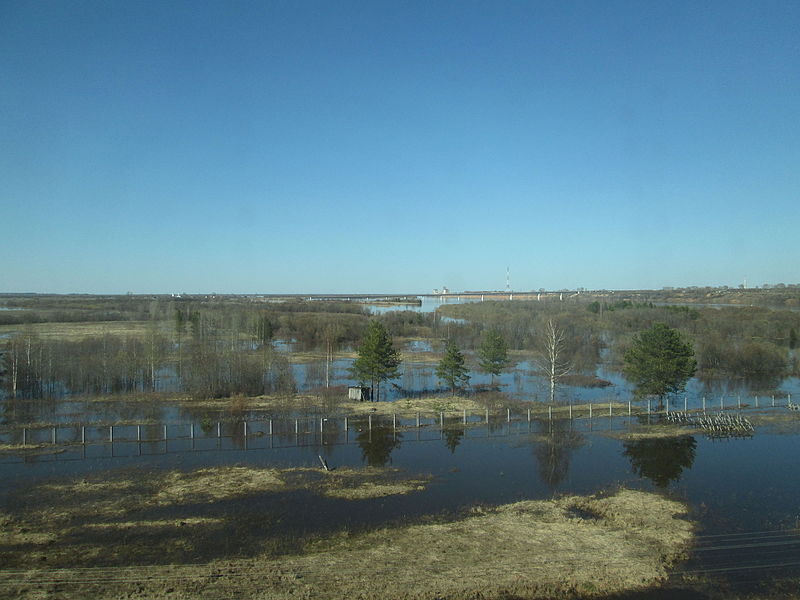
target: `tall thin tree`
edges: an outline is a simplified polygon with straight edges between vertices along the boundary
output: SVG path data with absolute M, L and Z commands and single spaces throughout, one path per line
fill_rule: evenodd
M 555 394 L 558 383 L 569 373 L 572 367 L 571 363 L 566 357 L 567 346 L 565 332 L 550 318 L 545 326 L 543 334 L 541 354 L 535 361 L 538 367 L 544 372 L 549 384 L 549 401 L 552 405 L 555 400 Z

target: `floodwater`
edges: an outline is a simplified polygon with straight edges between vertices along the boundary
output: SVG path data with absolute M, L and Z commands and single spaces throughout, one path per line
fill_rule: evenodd
M 114 444 L 106 442 L 107 430 L 97 426 L 84 433 L 89 444 L 64 445 L 61 453 L 35 456 L 0 455 L 0 504 L 10 491 L 42 480 L 129 469 L 191 469 L 218 465 L 317 466 L 321 454 L 331 467 L 394 466 L 411 474 L 426 473 L 434 477 L 429 487 L 417 493 L 349 504 L 344 501 L 333 502 L 327 507 L 352 528 L 371 527 L 430 515 L 455 514 L 475 504 L 498 504 L 527 499 L 541 499 L 560 494 L 588 494 L 621 486 L 657 491 L 688 502 L 691 518 L 697 521 L 700 547 L 722 536 L 748 543 L 728 544 L 716 551 L 699 550 L 683 569 L 717 569 L 720 565 L 747 566 L 757 559 L 767 566 L 755 572 L 735 570 L 711 575 L 733 589 L 745 591 L 779 576 L 800 576 L 800 539 L 796 531 L 800 517 L 800 463 L 797 459 L 798 436 L 758 428 L 751 437 L 712 439 L 700 433 L 679 438 L 624 441 L 607 436 L 625 430 L 637 417 L 623 417 L 527 422 L 524 417 L 509 423 L 502 417 L 464 427 L 453 416 L 442 429 L 435 420 L 425 419 L 418 429 L 410 419 L 398 422 L 375 416 L 349 420 L 345 431 L 343 419 L 326 421 L 320 434 L 316 420 L 304 420 L 299 427 L 291 420 L 276 422 L 271 436 L 266 422 L 248 423 L 248 438 L 243 435 L 243 422 L 186 426 L 170 425 L 168 440 L 163 442 L 161 424 L 143 428 L 142 439 L 154 441 L 136 442 L 134 427 L 117 427 Z M 780 546 L 749 548 L 753 533 L 784 536 Z M 323 528 L 331 513 L 320 516 L 298 511 L 296 527 L 311 527 L 315 518 Z M 62 427 L 58 432 L 60 443 L 76 440 L 77 430 Z M 46 441 L 49 429 L 39 434 L 29 441 Z M 286 512 L 287 527 L 292 527 L 292 512 Z M 779 568 L 768 567 L 795 562 L 795 566 Z
M 422 304 L 390 304 L 386 305 L 367 303 L 365 305 L 372 314 L 383 314 L 389 312 L 409 310 L 408 311 L 427 313 L 434 312 L 441 306 L 448 304 L 457 304 L 477 302 L 482 301 L 478 298 L 468 298 L 459 296 L 451 297 L 452 296 L 442 297 L 420 296 L 418 298 Z
M 65 395 L 61 400 L 48 399 L 0 402 L 0 426 L 39 422 L 47 423 L 104 422 L 139 419 L 189 423 L 195 418 L 197 413 L 159 402 L 89 401 L 78 396 Z M 685 394 L 672 398 L 669 403 L 673 409 L 728 409 L 734 407 L 756 407 L 785 406 L 787 397 L 800 398 L 800 378 L 790 377 L 770 383 L 767 389 L 761 389 L 744 380 L 724 380 L 704 381 L 694 378 L 688 382 Z M 400 367 L 400 377 L 381 384 L 381 400 L 392 401 L 402 398 L 438 395 L 446 397 L 451 393 L 436 375 L 436 361 L 424 360 L 433 349 L 429 341 L 415 341 L 406 346 L 411 355 L 418 354 L 419 360 L 405 360 Z M 470 370 L 469 386 L 461 392 L 468 394 L 495 388 L 512 400 L 539 402 L 549 402 L 549 385 L 532 361 L 519 362 L 496 378 L 493 385 L 491 376 L 476 369 Z M 556 391 L 556 402 L 563 404 L 626 402 L 633 397 L 633 388 L 620 373 L 602 365 L 596 370 L 596 376 L 609 384 L 603 387 L 584 387 L 561 384 Z M 291 364 L 298 394 L 313 392 L 325 386 L 326 372 L 324 360 L 308 363 Z M 350 372 L 354 359 L 340 358 L 332 361 L 329 370 L 330 386 L 349 386 L 358 384 Z M 157 384 L 157 391 L 176 391 L 178 386 L 177 376 L 169 369 L 163 369 Z M 289 348 L 291 343 L 282 342 L 281 348 Z

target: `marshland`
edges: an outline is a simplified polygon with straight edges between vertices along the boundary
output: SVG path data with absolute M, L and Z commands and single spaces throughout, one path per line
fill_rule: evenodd
M 796 354 L 800 291 L 790 288 L 767 290 L 691 290 L 532 294 L 526 298 L 394 298 L 373 302 L 245 296 L 81 296 L 7 295 L 0 297 L 2 364 L 0 595 L 11 597 L 218 597 L 457 598 L 642 597 L 660 593 L 693 598 L 791 596 L 798 573 L 799 412 L 790 409 L 800 397 Z M 693 350 L 697 368 L 679 393 L 642 396 L 626 370 L 626 357 L 641 333 L 659 322 L 678 332 Z M 397 355 L 396 377 L 370 382 L 355 367 L 373 323 L 380 323 Z M 559 362 L 565 369 L 550 385 L 546 348 L 550 322 L 562 333 Z M 507 359 L 495 375 L 487 370 L 483 354 L 489 331 L 503 338 Z M 463 356 L 463 377 L 449 382 L 442 363 L 452 346 Z M 703 423 L 721 414 L 748 422 L 750 429 L 713 429 Z M 380 402 L 352 400 L 347 388 L 380 385 Z

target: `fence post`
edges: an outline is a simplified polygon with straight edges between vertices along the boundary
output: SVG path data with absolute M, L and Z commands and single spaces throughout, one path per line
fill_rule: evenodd
M 217 437 L 220 438 L 221 438 L 221 424 L 218 420 L 217 427 Z
M 737 409 L 741 410 L 741 397 L 739 394 L 737 397 Z
M 419 428 L 420 426 L 420 414 L 418 411 L 416 414 L 416 427 Z
M 569 405 L 569 419 L 572 420 L 573 416 L 573 410 L 571 402 Z
M 688 398 L 686 395 L 684 398 L 684 412 L 688 412 Z
M 190 424 L 190 439 L 194 439 L 194 423 Z
M 706 412 L 706 398 L 704 395 L 702 398 L 702 410 L 705 415 Z
M 609 401 L 609 415 L 611 418 L 612 414 L 612 403 L 613 402 Z
M 324 420 L 321 416 L 320 421 L 320 432 L 322 435 L 323 431 L 323 426 Z
M 22 445 L 25 446 L 27 445 L 27 428 L 23 428 L 23 438 Z
M 271 419 L 269 419 L 269 435 L 272 436 L 273 434 L 273 420 Z
M 527 420 L 530 424 L 531 420 L 531 410 L 529 407 L 527 410 Z
M 591 421 L 592 417 L 592 404 L 590 401 L 589 406 L 589 418 Z
M 139 425 L 137 425 L 137 442 L 140 442 L 141 440 L 141 426 Z
M 243 421 L 243 434 L 245 438 L 247 437 L 248 433 L 247 422 L 245 421 Z
M 295 420 L 295 434 L 296 436 L 299 435 L 299 420 L 297 417 Z
M 113 443 L 113 425 L 110 425 L 109 428 L 109 442 Z
M 166 442 L 168 438 L 167 435 L 167 425 L 165 424 L 163 428 L 163 440 Z
M 489 409 L 487 408 L 485 412 L 486 422 L 488 426 L 489 420 Z
M 393 429 L 395 429 L 396 431 L 397 426 L 396 417 L 396 413 L 393 413 Z
M 443 411 L 440 411 L 440 428 L 444 427 L 443 426 Z
M 632 412 L 632 407 L 630 399 L 628 402 L 628 416 L 631 416 Z
M 86 443 L 85 430 L 85 426 L 82 426 L 81 429 L 81 443 L 84 444 Z
M 651 413 L 651 402 L 650 398 L 648 398 L 647 403 L 647 414 L 650 415 Z
M 371 432 L 372 428 L 372 416 L 371 412 L 368 416 L 368 428 Z
M 775 407 L 775 398 L 773 394 L 771 397 L 772 407 Z
M 758 408 L 759 408 L 759 401 L 758 396 L 755 396 L 755 407 Z
M 724 409 L 724 397 L 721 396 L 720 399 L 720 411 L 723 411 Z
M 55 445 L 57 441 L 57 435 L 56 428 L 55 425 L 52 429 L 52 444 Z
M 510 412 L 510 408 L 507 408 L 507 422 L 509 422 L 510 424 L 511 419 Z
M 552 405 L 549 405 L 548 408 L 548 417 L 551 422 L 552 420 Z
M 344 429 L 346 433 L 348 430 L 348 418 L 346 415 L 344 418 Z
M 463 409 L 463 424 L 466 424 L 467 422 L 467 416 L 466 409 Z

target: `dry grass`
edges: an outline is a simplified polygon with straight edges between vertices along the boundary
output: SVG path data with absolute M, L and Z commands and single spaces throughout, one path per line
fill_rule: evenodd
M 410 477 L 401 470 L 388 468 L 342 469 L 327 472 L 311 468 L 265 469 L 252 467 L 234 466 L 204 468 L 189 472 L 174 471 L 154 472 L 124 471 L 117 475 L 45 482 L 18 492 L 9 504 L 14 513 L 0 514 L 0 563 L 22 565 L 44 563 L 78 567 L 99 559 L 112 564 L 141 561 L 182 560 L 194 548 L 193 530 L 199 534 L 198 544 L 210 546 L 212 556 L 216 537 L 226 532 L 252 529 L 250 519 L 259 519 L 269 526 L 270 511 L 243 512 L 236 501 L 251 498 L 278 506 L 278 514 L 286 513 L 284 503 L 291 493 L 307 490 L 314 494 L 305 501 L 322 503 L 325 497 L 350 500 L 361 500 L 420 491 L 431 481 L 429 476 Z M 150 547 L 136 539 L 159 538 Z M 129 538 L 133 541 L 121 548 L 114 545 Z
M 410 478 L 403 477 L 401 471 L 397 469 L 375 468 L 370 467 L 362 469 L 341 468 L 333 471 L 325 472 L 326 477 L 316 486 L 321 494 L 328 497 L 352 500 L 359 500 L 396 495 L 401 495 L 423 490 L 431 480 L 430 476 Z
M 81 518 L 86 515 L 106 517 L 115 517 L 156 507 L 209 504 L 241 497 L 307 488 L 326 496 L 363 499 L 388 495 L 390 489 L 399 494 L 422 489 L 430 480 L 429 476 L 408 478 L 402 470 L 391 468 L 342 468 L 330 471 L 306 467 L 284 468 L 259 468 L 247 466 L 205 467 L 190 472 L 176 471 L 143 474 L 134 471 L 117 477 L 68 480 L 39 484 L 24 494 L 22 500 L 31 510 L 32 522 L 61 523 Z
M 381 416 L 391 416 L 395 413 L 398 417 L 411 418 L 418 412 L 429 417 L 443 411 L 450 416 L 461 413 L 466 409 L 469 414 L 483 414 L 484 408 L 483 404 L 471 398 L 442 396 L 410 399 L 403 399 L 392 402 L 366 402 L 350 401 L 344 397 L 336 402 L 336 413 L 351 416 L 374 414 Z M 242 410 L 273 412 L 295 411 L 320 414 L 325 405 L 324 400 L 313 395 L 304 394 L 291 397 L 283 396 L 264 396 L 241 398 L 229 398 L 200 401 L 196 401 L 186 398 L 184 402 L 198 408 L 226 410 L 238 404 Z
M 50 444 L 40 443 L 42 444 L 0 444 L 0 456 L 7 454 L 11 454 L 19 456 L 40 456 L 58 454 L 66 452 L 66 448 L 54 446 Z
M 0 334 L 21 331 L 33 334 L 44 339 L 60 339 L 74 341 L 89 337 L 98 337 L 105 334 L 117 336 L 144 336 L 152 327 L 152 323 L 148 321 L 104 321 L 99 322 L 75 322 L 66 323 L 50 322 L 19 325 L 0 325 Z
M 774 409 L 760 412 L 754 412 L 748 411 L 743 413 L 751 422 L 755 426 L 762 428 L 767 432 L 771 433 L 788 434 L 795 434 L 800 432 L 800 412 L 790 411 L 787 409 Z
M 450 523 L 413 526 L 369 533 L 358 538 L 319 543 L 319 548 L 306 555 L 281 561 L 281 569 L 304 574 L 305 586 L 321 585 L 324 573 L 336 573 L 340 576 L 325 585 L 328 598 L 362 597 L 463 598 L 475 597 L 496 598 L 512 595 L 523 597 L 550 597 L 554 594 L 579 592 L 605 594 L 648 586 L 665 579 L 667 567 L 682 557 L 692 536 L 690 524 L 676 517 L 684 512 L 683 505 L 642 492 L 622 491 L 609 498 L 565 498 L 560 500 L 516 503 Z M 291 597 L 291 587 L 278 584 L 269 592 L 272 598 Z M 593 517 L 586 519 L 575 516 L 575 508 Z
M 652 426 L 641 426 L 633 427 L 625 431 L 614 431 L 604 432 L 604 436 L 625 441 L 633 441 L 645 439 L 662 439 L 685 436 L 686 435 L 695 435 L 703 431 L 695 428 L 672 425 L 654 425 Z
M 609 497 L 571 497 L 550 501 L 527 501 L 476 512 L 458 521 L 382 529 L 359 535 L 338 534 L 310 545 L 303 554 L 274 558 L 261 554 L 249 558 L 214 560 L 204 564 L 160 565 L 92 570 L 70 568 L 53 571 L 37 567 L 21 572 L 0 572 L 0 589 L 16 597 L 103 598 L 263 598 L 390 599 L 543 598 L 605 595 L 654 586 L 665 579 L 669 566 L 682 559 L 692 538 L 692 525 L 682 518 L 685 506 L 651 493 L 623 490 Z
M 285 489 L 286 485 L 281 477 L 281 469 L 261 469 L 240 466 L 238 467 L 214 467 L 201 469 L 190 472 L 173 471 L 164 475 L 152 500 L 155 504 L 166 505 L 213 502 L 233 497 L 258 493 L 279 491 Z
M 398 417 L 411 418 L 418 412 L 426 415 L 437 414 L 441 412 L 450 413 L 461 413 L 464 409 L 471 413 L 476 413 L 483 410 L 482 405 L 470 398 L 444 396 L 446 397 L 432 397 L 408 399 L 403 399 L 392 402 L 342 402 L 341 409 L 343 413 L 356 415 L 371 413 L 389 417 L 395 413 Z

